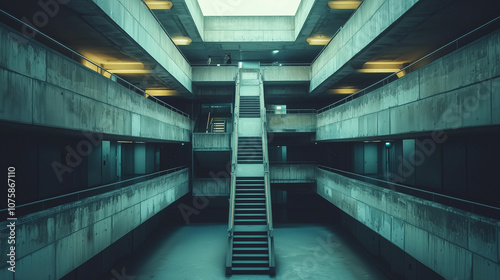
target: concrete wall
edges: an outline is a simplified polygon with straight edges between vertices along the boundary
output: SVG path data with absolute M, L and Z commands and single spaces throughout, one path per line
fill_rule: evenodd
M 404 1 L 396 0 L 365 0 L 342 29 L 321 54 L 311 67 L 311 78 L 310 91 L 312 91 L 327 79 L 338 71 L 343 67 L 357 54 L 396 21 L 415 4 L 419 0 L 408 0 Z
M 193 196 L 204 196 L 208 197 L 215 196 L 229 196 L 231 186 L 231 182 L 230 178 L 211 178 L 207 179 L 203 178 L 194 178 L 193 181 L 193 188 L 192 192 Z
M 295 16 L 295 37 L 297 38 L 299 35 L 306 21 L 313 6 L 315 2 L 315 0 L 301 0 Z
M 59 279 L 73 270 L 134 229 L 154 215 L 184 195 L 189 191 L 189 168 L 180 171 L 153 179 L 127 187 L 64 205 L 52 208 L 19 218 L 16 223 L 16 270 L 15 279 Z M 13 279 L 13 273 L 7 270 L 7 242 L 1 242 L 0 247 L 2 252 L 0 270 L 1 279 Z M 5 229 L 7 222 L 1 222 L 0 226 Z
M 75 130 L 81 130 L 111 134 L 162 140 L 185 141 L 190 141 L 191 123 L 188 118 L 147 99 L 90 70 L 78 63 L 48 49 L 44 46 L 33 41 L 20 41 L 8 29 L 0 28 L 0 81 L 0 98 L 2 106 L 0 108 L 0 120 Z
M 348 139 L 364 137 L 390 135 L 438 130 L 456 129 L 470 127 L 496 125 L 500 124 L 500 68 L 498 64 L 490 62 L 496 60 L 500 55 L 500 33 L 496 32 L 435 61 L 428 65 L 366 95 L 322 113 L 318 115 L 317 140 Z
M 192 92 L 191 73 L 191 68 L 189 64 L 166 34 L 147 8 L 141 1 L 132 1 L 120 0 L 116 1 L 100 0 L 93 0 L 102 10 L 106 14 L 119 26 L 165 69 L 166 71 L 188 91 Z
M 316 114 L 267 114 L 267 131 L 270 132 L 316 132 Z
M 205 17 L 204 26 L 204 42 L 267 42 L 286 41 L 291 42 L 295 41 L 295 25 L 293 16 L 277 16 L 273 17 L 267 16 L 257 16 L 253 17 L 247 16 L 240 16 L 214 17 Z
M 231 145 L 232 133 L 193 133 L 193 151 L 215 151 L 219 150 L 222 151 L 226 151 L 231 150 Z
M 206 82 L 213 83 L 222 82 L 235 83 L 238 69 L 236 66 L 195 66 L 192 68 L 193 78 L 193 83 L 200 82 Z
M 262 66 L 261 71 L 263 78 L 264 83 L 269 82 L 310 82 L 310 66 Z
M 204 17 L 199 4 L 196 0 L 183 0 L 188 9 L 190 15 L 196 27 L 198 32 L 203 40 L 204 36 Z
M 379 187 L 317 168 L 317 193 L 360 222 L 368 227 L 419 261 L 447 279 L 498 279 L 500 275 L 500 221 L 486 218 L 467 212 Z
M 271 183 L 311 183 L 316 182 L 316 176 L 315 172 L 316 168 L 315 164 L 290 164 L 284 163 L 282 164 L 270 164 L 270 177 Z

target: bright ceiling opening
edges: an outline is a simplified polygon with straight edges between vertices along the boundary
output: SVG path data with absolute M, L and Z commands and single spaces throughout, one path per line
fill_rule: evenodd
M 250 1 L 244 0 L 197 0 L 204 16 L 295 16 L 296 13 L 301 0 L 254 0 Z

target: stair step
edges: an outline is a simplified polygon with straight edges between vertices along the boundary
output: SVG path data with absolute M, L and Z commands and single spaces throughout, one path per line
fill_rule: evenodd
M 238 202 L 254 201 L 265 201 L 265 197 L 259 198 L 261 197 L 257 198 L 246 198 L 248 197 L 238 198 L 238 197 L 234 199 Z
M 235 207 L 235 211 L 242 212 L 242 213 L 255 212 L 266 212 L 266 211 L 265 207 L 261 209 L 259 208 L 238 208 L 236 209 Z
M 263 239 L 267 240 L 268 236 L 265 234 L 251 234 L 253 235 L 247 234 L 237 234 L 239 235 L 234 235 L 234 240 L 245 239 Z
M 235 217 L 250 217 L 257 216 L 264 217 L 267 215 L 264 213 L 258 213 L 254 214 L 250 213 L 243 213 L 241 214 L 235 214 Z
M 236 224 L 258 224 L 260 225 L 267 224 L 267 220 L 265 219 L 235 219 L 234 222 Z
M 269 261 L 267 260 L 258 260 L 252 259 L 254 260 L 233 260 L 232 263 L 233 264 L 233 268 L 237 267 L 254 268 L 260 267 L 267 268 L 269 267 Z
M 244 259 L 268 259 L 269 257 L 269 255 L 267 254 L 233 254 L 233 262 L 236 258 L 237 260 Z
M 235 274 L 268 274 L 270 271 L 269 267 L 233 267 L 232 269 L 232 273 Z
M 245 234 L 267 234 L 267 226 L 261 226 L 263 225 L 256 226 L 240 225 L 236 225 L 234 231 L 235 231 L 234 235 Z
M 265 192 L 255 193 L 245 193 L 239 192 L 237 189 L 236 193 L 236 197 L 263 197 L 265 196 Z
M 268 244 L 267 240 L 263 241 L 233 241 L 233 247 L 267 247 L 268 245 Z

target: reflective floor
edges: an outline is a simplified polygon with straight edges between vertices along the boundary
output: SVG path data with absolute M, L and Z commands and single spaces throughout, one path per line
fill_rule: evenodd
M 137 254 L 116 266 L 113 273 L 115 279 L 140 280 L 152 279 L 173 280 L 196 280 L 225 279 L 239 280 L 256 279 L 271 279 L 265 275 L 235 275 L 225 278 L 225 264 L 227 241 L 227 224 L 196 224 L 185 226 L 161 227 L 146 241 Z M 344 232 L 331 227 L 320 225 L 277 225 L 275 229 L 276 273 L 275 279 L 290 279 L 319 280 L 323 279 L 356 280 L 364 279 L 368 280 L 389 279 L 378 267 L 370 256 Z

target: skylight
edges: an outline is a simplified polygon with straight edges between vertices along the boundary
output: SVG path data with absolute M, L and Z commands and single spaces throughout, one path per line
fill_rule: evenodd
M 197 0 L 204 16 L 295 16 L 296 13 L 301 0 L 254 0 L 250 1 L 246 0 Z

